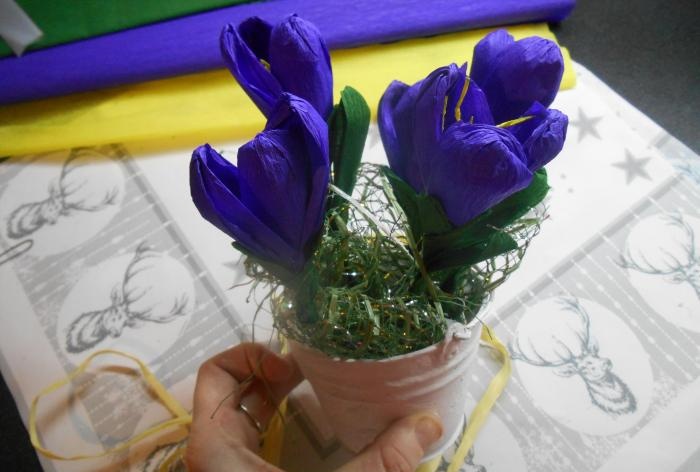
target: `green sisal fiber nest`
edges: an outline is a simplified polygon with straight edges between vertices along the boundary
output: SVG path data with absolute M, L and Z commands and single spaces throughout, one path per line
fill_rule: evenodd
M 420 258 L 422 241 L 415 241 L 410 232 L 406 217 L 397 202 L 382 166 L 363 164 L 352 199 L 334 187 L 333 208 L 328 212 L 318 248 L 295 288 L 283 287 L 277 279 L 249 257 L 246 263 L 248 274 L 256 281 L 254 288 L 263 284 L 268 292 L 276 327 L 284 336 L 317 349 L 333 357 L 363 359 L 379 359 L 416 351 L 439 342 L 444 338 L 447 318 L 467 324 L 474 319 L 493 291 L 518 267 L 531 240 L 538 232 L 546 210 L 541 204 L 501 230 L 517 241 L 517 249 L 469 266 L 431 271 Z

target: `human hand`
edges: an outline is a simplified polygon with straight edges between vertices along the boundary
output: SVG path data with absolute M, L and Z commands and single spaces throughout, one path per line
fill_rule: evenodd
M 257 456 L 260 436 L 255 421 L 264 428 L 275 413 L 278 403 L 304 378 L 291 356 L 278 356 L 259 344 L 244 343 L 221 353 L 208 360 L 200 367 L 194 394 L 193 420 L 185 459 L 190 472 L 222 472 L 241 471 L 284 472 Z M 412 472 L 417 467 L 427 448 L 441 436 L 442 428 L 438 419 L 432 414 L 418 414 L 400 420 L 393 424 L 359 455 L 336 471 L 339 472 Z M 242 403 L 249 413 L 245 413 L 238 407 Z

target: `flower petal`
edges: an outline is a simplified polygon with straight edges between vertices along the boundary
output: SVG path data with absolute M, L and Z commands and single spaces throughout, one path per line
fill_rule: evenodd
M 445 116 L 443 128 L 447 128 L 456 121 L 463 121 L 469 123 L 473 123 L 494 124 L 493 119 L 486 96 L 476 82 L 466 75 L 467 64 L 465 63 L 459 70 L 461 75 L 450 91 L 445 112 Z
M 471 75 L 487 96 L 494 119 L 498 123 L 504 122 L 519 117 L 536 101 L 547 107 L 551 104 L 558 90 L 563 73 L 563 58 L 557 44 L 549 40 L 537 37 L 529 37 L 511 43 L 507 34 L 498 32 L 490 34 L 475 47 Z
M 398 109 L 411 107 L 413 114 L 413 123 L 410 129 L 401 131 L 403 139 L 408 139 L 412 144 L 412 151 L 411 165 L 406 168 L 409 183 L 419 192 L 427 190 L 430 181 L 433 168 L 432 161 L 444 128 L 444 114 L 448 96 L 464 76 L 455 63 L 435 70 L 425 79 L 412 86 L 411 92 L 404 94 L 398 105 Z M 412 93 L 416 88 L 418 93 Z
M 293 15 L 276 25 L 272 29 L 269 48 L 271 72 L 277 78 L 283 90 L 306 100 L 313 105 L 320 114 L 325 118 L 329 117 L 333 107 L 333 85 L 330 58 L 326 44 L 317 28 L 313 24 Z
M 513 134 L 518 140 L 522 144 L 530 137 L 535 129 L 543 122 L 547 115 L 547 109 L 538 102 L 536 102 L 517 120 L 525 119 L 517 124 L 504 126 L 505 128 Z
M 527 155 L 528 163 L 528 168 L 532 171 L 536 171 L 545 165 L 558 155 L 562 149 L 566 138 L 568 123 L 568 116 L 557 110 L 551 109 L 547 111 L 546 116 L 525 141 L 524 140 L 523 146 Z
M 302 231 L 303 227 L 300 223 L 305 217 L 309 185 L 303 146 L 288 130 L 268 130 L 259 134 L 251 141 L 242 146 L 238 152 L 238 163 L 241 179 L 240 185 L 242 202 L 270 228 L 283 238 L 293 248 L 303 248 Z
M 283 93 L 268 122 L 266 129 L 276 128 L 289 130 L 303 146 L 303 153 L 305 161 L 305 171 L 309 188 L 306 215 L 303 221 L 303 239 L 307 245 L 318 233 L 322 225 L 330 175 L 330 167 L 328 133 L 328 128 L 325 121 L 311 104 L 300 98 L 290 94 Z
M 258 17 L 250 17 L 239 24 L 238 29 L 238 33 L 243 41 L 258 60 L 263 60 L 269 63 L 269 50 L 270 38 L 272 30 L 272 25 Z
M 396 139 L 396 152 L 392 155 L 388 155 L 390 166 L 396 174 L 418 191 L 422 188 L 422 179 L 420 178 L 419 155 L 414 145 L 414 131 L 416 127 L 416 102 L 420 92 L 422 81 L 404 89 L 395 82 L 387 100 L 396 101 L 395 106 L 387 108 L 383 118 L 387 118 L 386 129 L 389 129 L 388 120 L 390 119 Z M 439 124 L 441 119 L 438 115 L 435 119 Z
M 230 71 L 244 90 L 264 115 L 268 116 L 282 91 L 280 83 L 259 60 L 266 58 L 255 55 L 256 53 L 265 54 L 271 27 L 265 22 L 257 18 L 252 18 L 245 21 L 237 28 L 229 24 L 224 27 L 220 39 L 220 46 L 223 58 Z
M 238 194 L 239 188 L 238 168 L 227 161 L 207 144 L 199 147 L 193 153 L 190 165 L 190 186 L 192 199 L 200 213 L 205 219 L 233 238 L 252 253 L 263 259 L 271 260 L 289 267 L 299 266 L 299 257 L 294 250 L 249 210 L 241 201 Z
M 404 166 L 410 153 L 406 146 L 407 142 L 405 133 L 401 133 L 401 139 L 399 139 L 399 132 L 410 127 L 412 123 L 412 112 L 407 113 L 406 107 L 402 110 L 397 110 L 397 106 L 402 96 L 410 87 L 406 84 L 396 80 L 391 83 L 382 96 L 379 102 L 377 116 L 378 126 L 383 145 L 387 155 L 390 166 L 398 176 L 405 180 Z
M 456 226 L 462 225 L 498 203 L 510 195 L 526 187 L 532 179 L 533 173 L 527 168 L 524 152 L 520 144 L 511 133 L 490 125 L 471 125 L 463 122 L 452 125 L 444 134 L 440 144 L 439 155 L 434 159 L 435 169 L 429 192 L 440 200 L 449 219 Z
M 474 49 L 470 73 L 470 77 L 479 84 L 483 84 L 487 82 L 487 78 L 491 75 L 493 67 L 496 64 L 501 53 L 515 42 L 513 37 L 504 29 L 500 29 L 490 33 L 477 43 Z

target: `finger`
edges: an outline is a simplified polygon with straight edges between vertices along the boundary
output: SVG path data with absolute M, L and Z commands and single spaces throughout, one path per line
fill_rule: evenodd
M 242 395 L 246 393 L 245 386 L 250 384 L 248 380 L 256 381 L 252 371 L 259 370 L 274 378 L 285 378 L 288 374 L 284 372 L 285 368 L 294 370 L 295 366 L 287 367 L 276 355 L 264 356 L 264 349 L 252 344 L 245 344 L 236 346 L 209 359 L 199 369 L 194 395 L 192 436 L 211 438 L 202 442 L 200 449 L 211 447 L 211 439 L 226 444 L 226 448 L 241 447 L 256 450 L 259 444 L 258 417 L 259 413 L 248 409 L 256 420 L 252 421 L 245 413 L 237 409 Z M 254 359 L 262 359 L 267 368 Z
M 197 374 L 197 379 L 194 392 L 193 407 L 193 414 L 194 418 L 203 417 L 208 417 L 220 406 L 234 407 L 238 404 L 239 394 L 239 381 L 233 377 L 212 358 L 204 362 L 200 367 Z
M 192 462 L 193 470 L 209 470 L 211 465 L 220 463 L 219 456 L 229 450 L 239 451 L 247 449 L 255 450 L 259 440 L 258 432 L 254 429 L 243 414 L 235 408 L 238 404 L 239 398 L 239 382 L 224 369 L 212 358 L 202 364 L 198 372 L 194 395 L 193 417 L 188 448 L 188 461 Z M 195 464 L 204 465 L 199 468 L 194 468 Z
M 279 356 L 260 344 L 254 343 L 242 343 L 213 357 L 211 360 L 224 369 L 232 376 L 240 381 L 252 374 L 257 377 L 273 383 L 285 381 L 293 374 L 296 367 L 287 359 Z
M 402 419 L 393 424 L 359 455 L 336 471 L 339 472 L 363 472 L 367 471 L 382 472 L 414 472 L 430 445 L 439 439 L 442 434 L 442 426 L 438 418 L 431 414 L 419 414 Z
M 202 442 L 189 443 L 184 456 L 187 472 L 220 472 L 243 471 L 270 472 L 283 472 L 282 470 L 266 462 L 251 450 L 240 446 L 228 447 L 222 445 L 218 445 L 214 448 L 203 446 Z
M 219 406 L 237 407 L 240 397 L 248 392 L 239 390 L 239 385 L 247 379 L 254 378 L 260 379 L 264 388 L 254 386 L 251 390 L 255 391 L 264 398 L 271 397 L 270 405 L 273 406 L 288 394 L 301 380 L 302 376 L 295 362 L 290 358 L 280 357 L 259 344 L 245 343 L 236 346 L 209 359 L 199 369 L 197 385 L 195 389 L 194 402 L 194 414 L 210 414 Z
M 279 404 L 301 381 L 303 377 L 294 359 L 290 356 L 280 358 L 274 355 L 264 357 L 262 361 L 262 376 L 249 385 L 248 388 L 242 389 L 239 402 L 254 419 L 252 423 L 259 423 L 256 428 L 264 430 L 271 419 L 278 411 Z M 280 369 L 279 360 L 284 360 L 286 372 Z M 276 369 L 276 374 L 271 374 L 270 364 Z M 269 377 L 278 379 L 270 382 Z

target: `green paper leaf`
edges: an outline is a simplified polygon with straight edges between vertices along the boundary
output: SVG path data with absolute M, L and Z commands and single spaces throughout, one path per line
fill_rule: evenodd
M 296 302 L 296 315 L 301 323 L 313 323 L 319 320 L 320 316 L 318 310 L 317 297 L 321 283 L 319 275 L 310 263 L 308 264 L 303 272 L 298 276 L 299 282 L 295 289 L 296 295 L 295 304 Z
M 425 235 L 445 233 L 453 228 L 446 215 L 439 201 L 433 197 L 425 194 L 419 194 L 407 183 L 400 178 L 389 168 L 384 165 L 383 170 L 388 180 L 391 185 L 395 196 L 399 204 L 404 211 L 415 240 L 420 241 Z
M 329 121 L 330 160 L 333 166 L 333 183 L 347 194 L 351 195 L 355 185 L 370 121 L 370 110 L 365 100 L 359 92 L 351 87 L 346 86 L 341 93 L 341 100 L 334 108 Z
M 528 187 L 512 195 L 459 228 L 454 228 L 449 221 L 439 201 L 429 195 L 417 194 L 413 188 L 394 173 L 386 166 L 383 170 L 392 187 L 396 199 L 405 213 L 415 240 L 422 243 L 422 256 L 428 270 L 432 272 L 448 268 L 472 265 L 518 248 L 516 241 L 503 230 L 520 218 L 543 200 L 549 189 L 545 169 L 537 171 Z
M 515 240 L 506 233 L 502 232 L 496 232 L 489 237 L 479 242 L 468 246 L 447 248 L 435 254 L 424 254 L 424 261 L 429 271 L 436 271 L 456 267 L 460 267 L 472 265 L 497 256 L 504 253 L 517 249 L 518 246 Z
M 514 249 L 511 244 L 512 238 L 503 232 L 504 228 L 513 223 L 542 201 L 549 190 L 546 172 L 543 168 L 536 172 L 530 185 L 526 188 L 510 196 L 497 205 L 460 227 L 440 234 L 430 235 L 423 240 L 423 256 L 429 271 L 439 270 L 443 268 L 476 263 L 490 258 Z M 485 252 L 481 255 L 477 254 L 480 247 Z M 503 248 L 502 253 L 494 252 L 499 248 Z M 450 264 L 450 258 L 455 259 Z M 475 259 L 479 259 L 474 262 L 468 262 Z
M 543 200 L 548 192 L 549 188 L 547 181 L 547 175 L 545 169 L 543 168 L 535 172 L 533 179 L 528 187 L 510 196 L 491 209 L 484 223 L 492 226 L 501 228 L 509 225 L 524 215 Z

